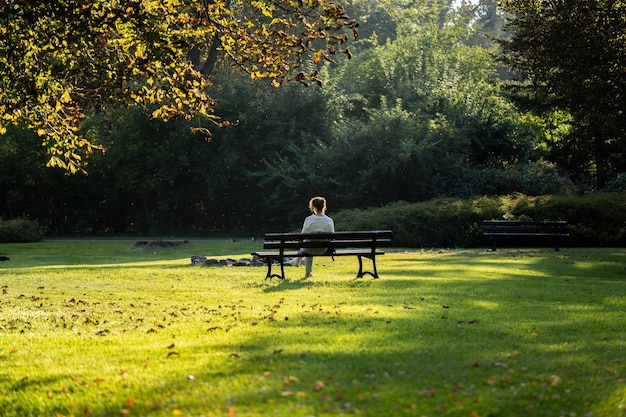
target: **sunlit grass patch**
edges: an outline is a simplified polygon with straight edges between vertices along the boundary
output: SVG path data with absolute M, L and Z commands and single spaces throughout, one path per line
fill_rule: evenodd
M 288 267 L 286 281 L 266 280 L 264 267 L 192 267 L 189 255 L 243 258 L 259 243 L 241 242 L 199 242 L 192 247 L 140 252 L 126 242 L 86 243 L 43 243 L 39 245 L 2 245 L 1 252 L 12 254 L 11 263 L 0 268 L 0 358 L 5 368 L 0 377 L 0 416 L 75 415 L 225 416 L 288 415 L 485 415 L 587 415 L 623 415 L 624 351 L 626 347 L 624 251 L 608 249 L 516 250 L 492 252 L 487 250 L 391 252 L 379 259 L 380 280 L 354 278 L 359 264 L 349 257 L 316 261 L 313 279 L 302 280 L 303 268 Z M 52 252 L 56 256 L 51 265 L 44 260 Z

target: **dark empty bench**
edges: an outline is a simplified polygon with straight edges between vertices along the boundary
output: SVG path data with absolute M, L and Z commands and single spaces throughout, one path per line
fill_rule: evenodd
M 378 278 L 376 263 L 376 256 L 385 254 L 379 247 L 390 245 L 392 232 L 388 230 L 379 230 L 375 231 L 346 231 L 331 233 L 265 233 L 263 251 L 252 253 L 253 256 L 257 256 L 267 262 L 268 267 L 266 279 L 274 278 L 285 279 L 284 268 L 284 258 L 308 256 L 314 257 L 325 256 L 357 256 L 359 264 L 359 270 L 356 278 L 360 278 L 367 274 L 374 278 Z M 321 254 L 305 254 L 298 251 L 302 248 L 326 248 L 325 252 Z M 372 271 L 363 271 L 363 257 L 372 260 Z M 272 273 L 272 266 L 275 260 L 280 266 L 280 274 Z
M 501 220 L 483 220 L 482 225 L 483 235 L 492 238 L 492 252 L 497 250 L 497 238 L 510 238 L 520 242 L 522 237 L 526 240 L 539 238 L 546 239 L 554 245 L 555 251 L 559 251 L 559 245 L 561 240 L 569 236 L 567 229 L 567 221 L 523 221 Z

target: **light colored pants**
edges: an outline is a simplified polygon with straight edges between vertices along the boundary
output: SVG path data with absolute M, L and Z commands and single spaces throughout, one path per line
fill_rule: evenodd
M 313 257 L 307 256 L 304 254 L 322 254 L 326 253 L 327 249 L 325 248 L 303 248 L 299 250 L 299 254 L 300 253 L 305 255 L 305 275 L 307 276 L 311 274 L 312 274 L 313 262 Z

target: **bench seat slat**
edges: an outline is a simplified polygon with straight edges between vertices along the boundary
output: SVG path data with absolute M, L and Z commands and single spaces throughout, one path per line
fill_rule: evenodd
M 364 256 L 373 254 L 371 250 L 337 250 L 337 251 L 330 253 L 311 255 L 316 257 L 321 256 L 331 256 L 329 257 L 338 256 L 353 256 L 360 255 Z M 303 254 L 297 251 L 284 251 L 281 257 L 280 252 L 272 252 L 264 251 L 262 252 L 258 252 L 252 253 L 258 256 L 264 258 L 270 258 L 274 259 L 282 257 L 302 257 L 307 255 Z M 384 255 L 385 252 L 377 249 L 374 253 L 377 255 Z

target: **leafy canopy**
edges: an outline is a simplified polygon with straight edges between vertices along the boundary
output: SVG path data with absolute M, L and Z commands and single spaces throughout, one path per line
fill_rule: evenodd
M 575 168 L 578 172 L 595 171 L 597 188 L 602 188 L 607 179 L 613 178 L 625 169 L 624 160 L 626 121 L 623 113 L 626 106 L 626 65 L 626 0 L 554 0 L 550 1 L 502 0 L 499 5 L 512 16 L 507 27 L 513 36 L 502 43 L 504 62 L 523 76 L 521 86 L 536 99 L 536 108 L 545 105 L 572 114 L 575 130 L 567 145 L 566 158 L 571 161 L 581 160 Z
M 349 28 L 356 39 L 356 22 L 348 17 L 342 6 L 329 0 L 62 0 L 37 1 L 15 0 L 7 2 L 0 14 L 0 134 L 5 133 L 8 124 L 23 124 L 37 132 L 49 152 L 48 166 L 61 167 L 72 173 L 85 168 L 87 155 L 102 147 L 81 135 L 80 124 L 88 113 L 113 105 L 137 105 L 152 110 L 152 117 L 166 121 L 179 117 L 205 117 L 219 125 L 227 124 L 214 114 L 215 99 L 209 95 L 211 70 L 218 53 L 256 79 L 271 79 L 276 87 L 290 80 L 319 83 L 316 70 L 294 74 L 308 56 L 315 65 L 337 53 L 350 53 L 340 47 L 349 39 L 343 30 Z M 204 134 L 211 135 L 207 129 L 198 127 Z

